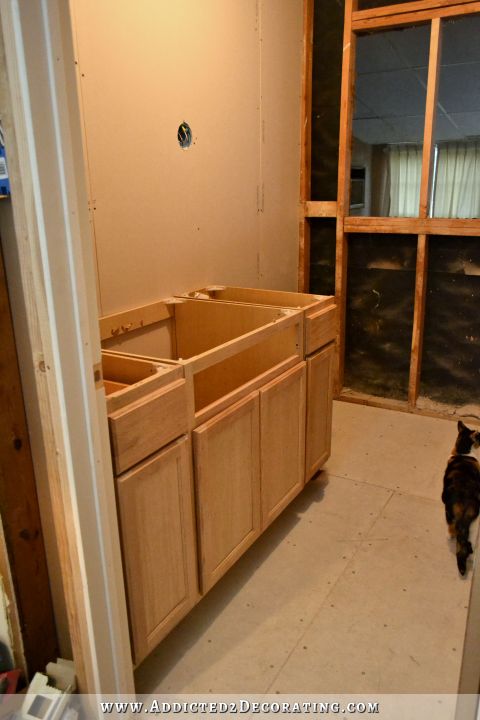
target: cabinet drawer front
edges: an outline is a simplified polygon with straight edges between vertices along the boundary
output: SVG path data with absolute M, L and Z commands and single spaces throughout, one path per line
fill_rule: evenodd
M 259 436 L 259 402 L 257 393 L 246 398 L 193 431 L 196 492 L 200 546 L 200 558 L 202 591 L 206 592 L 229 568 L 260 534 Z
M 196 542 L 194 524 L 194 506 L 191 467 L 190 446 L 187 438 L 183 438 L 133 470 L 123 475 L 117 482 L 121 535 L 135 663 L 140 662 L 193 606 L 198 596 L 196 565 Z
M 108 414 L 114 466 L 116 474 L 120 474 L 184 433 L 188 430 L 186 380 L 178 380 L 117 411 Z
M 305 450 L 305 408 L 306 386 L 306 363 L 302 362 L 260 390 L 261 473 L 262 529 L 268 526 L 303 488 L 304 484 Z
M 305 352 L 307 356 L 336 338 L 336 306 L 334 306 L 320 311 L 305 318 Z
M 331 446 L 333 379 L 334 343 L 307 359 L 307 416 L 306 439 L 306 480 L 310 479 L 321 467 L 329 457 Z

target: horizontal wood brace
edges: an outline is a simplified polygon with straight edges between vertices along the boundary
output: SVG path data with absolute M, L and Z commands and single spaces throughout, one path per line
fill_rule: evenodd
M 442 0 L 425 0 L 421 2 L 406 3 L 385 8 L 378 8 L 374 11 L 358 11 L 353 13 L 352 28 L 355 32 L 374 30 L 405 25 L 409 25 L 424 22 L 438 18 L 447 18 L 480 12 L 480 3 L 476 0 L 464 0 L 460 2 L 446 2 Z
M 414 218 L 400 218 L 352 217 L 345 217 L 344 224 L 344 233 L 384 233 L 440 235 L 480 236 L 480 219 Z
M 337 212 L 337 201 L 310 201 L 312 200 L 304 202 L 304 215 L 308 218 L 336 218 Z

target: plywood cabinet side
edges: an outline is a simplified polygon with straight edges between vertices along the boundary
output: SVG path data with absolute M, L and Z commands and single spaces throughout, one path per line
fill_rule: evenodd
M 260 389 L 260 439 L 262 518 L 262 528 L 268 526 L 303 488 L 304 484 L 305 452 L 305 410 L 306 388 L 306 362 L 301 362 L 289 371 Z
M 249 396 L 193 431 L 195 477 L 200 556 L 201 587 L 204 594 L 225 573 L 260 534 L 260 481 L 259 458 L 259 403 L 258 392 Z
M 123 553 L 134 656 L 135 663 L 140 662 L 163 638 L 193 606 L 198 598 L 195 526 L 190 444 L 187 438 L 183 437 L 153 457 L 119 478 L 117 483 Z
M 307 405 L 306 428 L 306 480 L 310 479 L 321 467 L 330 455 L 331 445 L 333 382 L 334 342 L 307 359 Z

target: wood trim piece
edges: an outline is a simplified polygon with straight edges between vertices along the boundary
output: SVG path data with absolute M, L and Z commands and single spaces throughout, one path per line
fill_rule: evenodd
M 426 235 L 419 235 L 417 249 L 416 278 L 413 330 L 412 335 L 410 370 L 409 383 L 408 402 L 411 407 L 415 406 L 419 394 L 421 369 L 425 313 L 425 308 L 427 285 L 428 245 L 428 239 Z
M 441 20 L 437 18 L 432 21 L 431 27 L 429 61 L 426 104 L 424 134 L 420 196 L 420 208 L 419 212 L 420 218 L 428 217 L 430 193 L 433 170 L 432 153 L 434 146 L 434 139 L 436 115 L 437 94 L 438 88 L 441 47 Z
M 470 2 L 475 2 L 475 0 L 419 0 L 417 1 L 385 6 L 380 8 L 376 8 L 367 10 L 362 10 L 355 12 L 353 18 L 354 22 L 362 20 L 401 14 L 446 7 L 457 5 L 464 5 Z
M 337 218 L 337 201 L 306 201 L 304 204 L 304 209 L 305 217 L 310 218 Z
M 354 32 L 378 30 L 406 25 L 417 24 L 429 21 L 438 18 L 444 18 L 460 16 L 468 14 L 472 14 L 480 12 L 480 2 L 474 2 L 467 0 L 467 2 L 443 7 L 435 7 L 430 9 L 420 10 L 413 12 L 405 12 L 400 14 L 379 16 L 362 19 L 355 18 L 353 22 L 353 28 Z
M 355 71 L 355 61 L 356 37 L 352 30 L 352 15 L 357 10 L 358 0 L 346 0 L 345 11 L 341 96 L 339 152 L 337 207 L 336 254 L 335 287 L 336 299 L 338 307 L 336 357 L 334 373 L 334 388 L 337 393 L 343 385 L 344 367 L 346 303 L 347 283 L 347 254 L 348 250 L 347 239 L 344 229 L 344 218 L 350 202 L 350 180 L 352 129 Z
M 313 40 L 313 20 L 314 0 L 304 0 L 303 10 L 304 18 L 303 63 L 301 98 L 301 151 L 299 240 L 298 290 L 306 293 L 309 288 L 310 266 L 310 225 L 302 210 L 304 203 L 310 199 L 311 185 L 311 128 L 312 106 L 312 62 Z
M 433 218 L 407 218 L 355 217 L 345 217 L 344 224 L 345 233 L 375 233 L 443 235 L 474 236 L 480 235 L 480 219 Z

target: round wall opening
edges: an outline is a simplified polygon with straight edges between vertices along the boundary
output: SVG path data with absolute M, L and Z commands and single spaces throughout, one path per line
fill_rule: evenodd
M 179 127 L 177 132 L 177 136 L 178 142 L 181 148 L 185 149 L 190 147 L 192 143 L 192 134 L 190 126 L 186 122 L 182 122 Z

